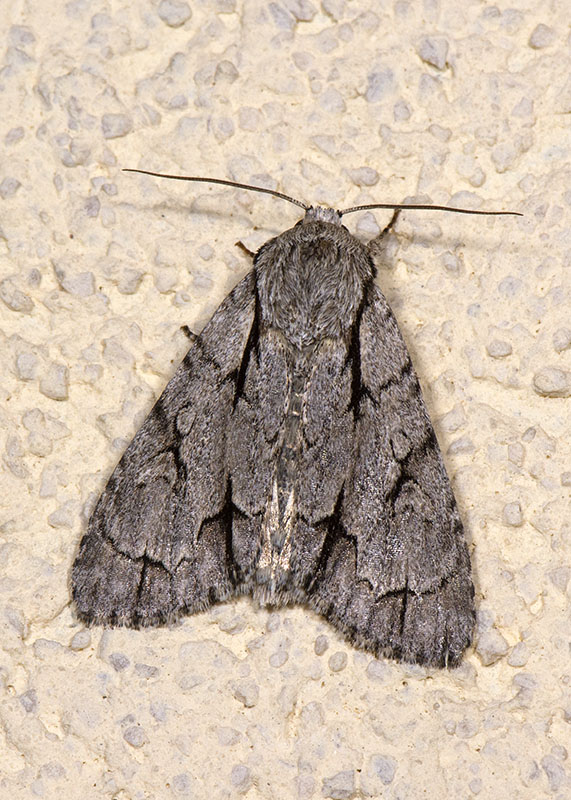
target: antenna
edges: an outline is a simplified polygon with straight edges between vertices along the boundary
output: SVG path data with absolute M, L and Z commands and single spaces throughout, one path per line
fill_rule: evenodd
M 309 206 L 294 198 L 282 193 L 266 188 L 249 185 L 222 179 L 197 177 L 191 177 L 174 175 L 157 173 L 143 170 L 126 168 L 121 171 L 150 175 L 155 177 L 194 182 L 199 182 L 224 185 L 245 190 L 254 191 L 268 194 L 283 199 L 300 207 L 307 211 Z
M 416 210 L 428 210 L 445 211 L 466 214 L 496 216 L 504 215 L 523 216 L 521 212 L 501 211 L 484 211 L 465 209 L 439 205 L 423 204 L 372 204 L 368 205 L 361 205 L 338 211 L 341 216 L 358 211 L 376 209 L 382 209 L 403 210 L 407 209 Z
M 153 172 L 139 169 L 125 168 L 121 171 L 148 175 L 155 177 L 184 181 L 208 183 L 228 186 L 240 189 L 268 194 L 287 201 L 302 208 L 306 211 L 312 207 L 288 195 L 266 188 L 249 185 L 223 179 L 173 175 Z M 523 216 L 520 212 L 500 211 L 483 211 L 457 208 L 439 205 L 421 204 L 381 204 L 375 204 L 355 206 L 338 212 L 340 216 L 359 211 L 377 209 L 402 210 L 433 210 L 476 215 L 499 216 L 504 215 Z

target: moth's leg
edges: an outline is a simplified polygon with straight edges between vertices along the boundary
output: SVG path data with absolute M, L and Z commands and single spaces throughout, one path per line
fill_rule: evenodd
M 191 343 L 195 341 L 197 337 L 197 335 L 191 331 L 191 330 L 186 324 L 179 327 L 182 332 L 188 339 Z
M 396 209 L 393 214 L 389 222 L 381 232 L 377 238 L 376 236 L 376 242 L 379 242 L 381 240 L 391 232 L 395 225 L 401 212 L 401 209 Z
M 242 250 L 242 252 L 253 259 L 256 254 L 252 251 L 240 240 L 235 243 L 235 244 L 238 248 Z
M 374 261 L 383 262 L 391 261 L 397 242 L 393 229 L 398 219 L 401 210 L 397 208 L 394 212 L 389 222 L 384 229 L 380 232 L 378 236 L 373 239 L 368 243 L 367 248 Z

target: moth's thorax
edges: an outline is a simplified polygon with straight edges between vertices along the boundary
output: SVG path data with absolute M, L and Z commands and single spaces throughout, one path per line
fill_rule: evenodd
M 335 225 L 341 225 L 341 214 L 336 210 L 331 208 L 321 207 L 309 207 L 302 221 L 302 224 L 319 221 L 322 222 L 326 222 Z
M 325 338 L 345 336 L 353 324 L 362 300 L 364 285 L 374 277 L 374 268 L 366 247 L 353 236 L 341 223 L 338 213 L 332 209 L 314 208 L 307 211 L 305 217 L 292 228 L 266 243 L 260 250 L 255 261 L 263 320 L 266 325 L 279 329 L 286 338 L 298 348 L 314 344 Z

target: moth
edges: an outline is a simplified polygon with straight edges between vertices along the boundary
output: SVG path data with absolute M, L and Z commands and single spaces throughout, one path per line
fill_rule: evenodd
M 471 641 L 475 615 L 470 563 L 460 516 L 414 368 L 392 312 L 375 281 L 375 269 L 369 250 L 340 223 L 344 212 L 306 205 L 279 193 L 263 189 L 304 207 L 306 215 L 293 227 L 265 243 L 256 254 L 252 271 L 230 292 L 192 346 L 112 474 L 89 520 L 72 572 L 72 592 L 78 616 L 85 623 L 136 627 L 164 625 L 240 594 L 250 594 L 261 604 L 276 606 L 300 602 L 323 616 L 356 646 L 396 660 L 440 667 L 457 665 Z

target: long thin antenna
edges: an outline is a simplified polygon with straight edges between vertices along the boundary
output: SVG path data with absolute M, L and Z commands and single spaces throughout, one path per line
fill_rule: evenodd
M 229 186 L 235 188 L 263 193 L 285 200 L 307 211 L 311 207 L 296 199 L 277 191 L 266 188 L 244 184 L 223 179 L 173 175 L 153 172 L 139 169 L 125 168 L 121 171 L 148 175 L 155 177 L 184 181 L 208 183 Z M 422 204 L 387 204 L 381 203 L 352 207 L 338 212 L 340 216 L 359 211 L 377 209 L 402 210 L 431 210 L 478 215 L 499 216 L 503 215 L 524 216 L 520 212 L 486 211 L 470 210 L 438 205 Z
M 150 175 L 156 177 L 195 182 L 199 182 L 224 185 L 240 189 L 265 193 L 285 200 L 302 208 L 307 211 L 309 206 L 294 198 L 282 193 L 266 188 L 249 185 L 226 180 L 213 178 L 193 177 L 182 176 L 158 173 L 137 169 L 132 169 L 126 168 L 121 171 Z
M 430 210 L 445 211 L 466 214 L 497 216 L 504 215 L 523 216 L 523 214 L 518 212 L 502 211 L 483 211 L 458 208 L 438 205 L 424 204 L 371 204 L 369 205 L 362 205 L 339 211 L 340 216 L 355 212 L 364 210 L 379 209 L 406 210 L 406 209 L 419 210 Z

